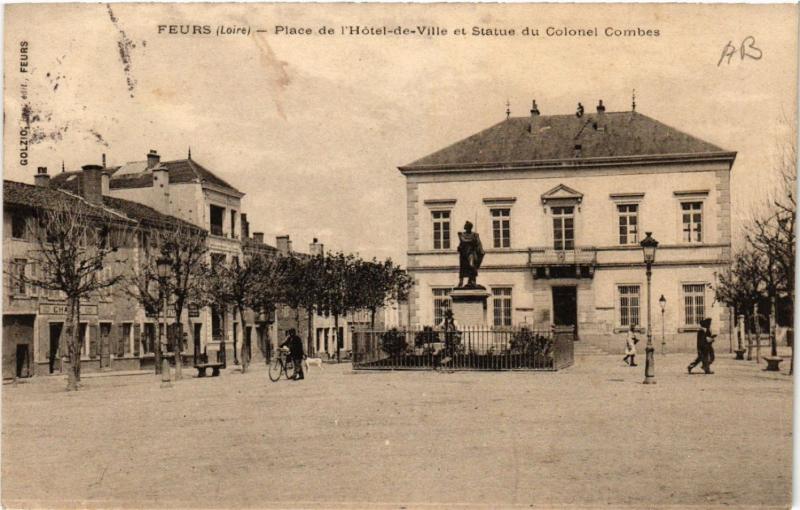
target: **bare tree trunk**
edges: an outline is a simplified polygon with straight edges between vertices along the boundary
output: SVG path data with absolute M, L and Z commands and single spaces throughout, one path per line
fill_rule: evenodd
M 756 360 L 757 364 L 760 363 L 761 358 L 760 353 L 760 321 L 759 317 L 758 302 L 754 306 L 754 327 L 756 342 Z
M 306 351 L 310 357 L 311 356 L 314 355 L 315 351 L 314 346 L 312 330 L 313 330 L 313 315 L 311 309 L 307 309 L 307 343 L 308 345 Z
M 373 308 L 370 310 L 371 312 L 370 328 L 373 332 L 375 328 L 375 320 L 376 310 L 377 309 Z
M 337 363 L 341 362 L 340 361 L 340 349 L 339 342 L 340 344 L 339 325 L 339 315 L 334 313 L 334 330 L 336 355 Z
M 249 352 L 249 347 L 250 339 L 247 333 L 247 324 L 244 313 L 244 311 L 240 306 L 239 311 L 242 334 L 242 347 L 241 360 L 242 374 L 246 373 L 248 368 L 250 359 Z
M 175 360 L 175 380 L 182 380 L 182 357 L 181 355 L 183 343 L 183 326 L 176 309 L 176 321 L 173 330 L 174 335 L 173 342 L 173 349 Z
M 156 319 L 154 331 L 154 336 L 157 337 L 153 339 L 155 372 L 157 375 L 162 373 L 161 360 L 161 336 L 160 332 L 161 324 L 159 318 L 160 313 L 156 312 Z M 166 310 L 163 310 L 164 316 L 164 327 L 166 327 Z M 161 302 L 161 297 L 158 301 Z M 166 334 L 165 330 L 164 334 Z
M 777 340 L 776 336 L 777 332 L 776 315 L 776 297 L 774 291 L 770 297 L 770 310 L 769 325 L 770 331 L 769 331 L 771 347 L 771 357 L 777 357 Z
M 71 329 L 68 345 L 70 364 L 70 369 L 68 373 L 68 383 L 66 389 L 68 391 L 77 391 L 79 387 L 80 377 L 80 316 L 79 299 L 75 298 L 68 298 L 68 308 L 69 312 L 68 319 L 71 324 L 67 326 Z

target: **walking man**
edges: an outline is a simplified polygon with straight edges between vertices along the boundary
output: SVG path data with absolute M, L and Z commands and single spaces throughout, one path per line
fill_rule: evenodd
M 712 335 L 710 328 L 712 320 L 711 318 L 706 318 L 700 321 L 700 328 L 697 332 L 696 349 L 697 347 L 697 358 L 688 365 L 687 370 L 691 374 L 693 368 L 702 363 L 703 369 L 706 374 L 713 374 L 714 372 L 710 370 L 710 365 L 714 362 L 715 356 L 713 348 L 713 342 L 716 335 Z

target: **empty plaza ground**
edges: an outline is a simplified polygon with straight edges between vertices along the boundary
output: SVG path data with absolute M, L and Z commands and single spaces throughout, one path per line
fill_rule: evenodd
M 656 355 L 657 385 L 642 385 L 643 367 L 626 368 L 618 356 L 580 356 L 573 367 L 557 373 L 507 372 L 482 373 L 384 372 L 352 372 L 349 365 L 312 366 L 305 382 L 270 382 L 263 365 L 244 375 L 231 368 L 217 378 L 187 378 L 164 390 L 154 375 L 85 378 L 82 392 L 64 393 L 64 377 L 50 377 L 3 388 L 2 493 L 4 507 L 301 507 L 542 506 L 565 505 L 648 508 L 655 506 L 786 506 L 790 505 L 792 442 L 792 378 L 783 373 L 765 372 L 753 362 L 734 361 L 721 353 L 712 376 L 686 374 L 687 355 Z

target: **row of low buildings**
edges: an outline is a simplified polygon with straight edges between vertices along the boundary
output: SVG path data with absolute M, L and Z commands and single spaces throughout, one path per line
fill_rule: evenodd
M 191 158 L 162 162 L 156 151 L 150 151 L 145 160 L 114 167 L 96 165 L 86 165 L 81 171 L 62 172 L 51 177 L 45 168 L 39 168 L 33 185 L 4 180 L 4 269 L 7 276 L 21 273 L 32 275 L 39 271 L 31 255 L 38 247 L 28 227 L 35 212 L 58 202 L 100 213 L 112 214 L 137 227 L 139 231 L 170 226 L 177 221 L 207 231 L 206 240 L 210 261 L 230 261 L 253 253 L 282 254 L 293 253 L 289 236 L 278 236 L 274 247 L 264 243 L 264 233 L 250 231 L 250 225 L 241 207 L 243 193 Z M 63 334 L 67 304 L 58 292 L 42 290 L 13 277 L 5 277 L 3 299 L 3 378 L 60 373 L 64 367 L 66 352 Z M 317 316 L 311 321 L 312 332 L 309 336 L 305 311 L 279 307 L 272 318 L 246 311 L 246 330 L 242 330 L 240 318 L 233 312 L 220 313 L 214 309 L 189 306 L 183 318 L 189 338 L 183 348 L 186 357 L 190 357 L 196 344 L 201 352 L 218 352 L 224 338 L 229 364 L 234 358 L 233 345 L 241 346 L 245 337 L 251 338 L 254 358 L 258 359 L 271 350 L 289 328 L 297 328 L 302 338 L 310 338 L 309 351 L 332 355 L 337 349 L 349 350 L 352 327 L 359 317 L 345 317 L 337 333 L 330 318 Z M 102 292 L 81 303 L 79 335 L 83 339 L 82 362 L 85 370 L 115 369 L 120 370 L 140 369 L 152 365 L 160 326 L 157 316 L 148 313 L 134 300 L 121 292 Z M 119 256 L 126 260 L 136 260 L 143 247 L 141 240 L 134 238 Z M 316 239 L 309 247 L 310 254 L 322 253 L 323 247 Z
M 727 336 L 729 329 L 729 309 L 714 300 L 715 274 L 729 265 L 731 254 L 731 211 L 730 174 L 736 155 L 635 111 L 607 112 L 601 100 L 594 112 L 541 116 L 535 100 L 529 116 L 509 118 L 399 169 L 406 178 L 408 239 L 407 262 L 415 283 L 409 304 L 410 323 L 421 325 L 439 324 L 450 303 L 449 294 L 457 282 L 458 261 L 456 232 L 468 221 L 475 223 L 486 253 L 478 280 L 489 291 L 485 322 L 495 326 L 527 325 L 545 329 L 552 324 L 576 326 L 579 339 L 604 345 L 624 345 L 623 334 L 631 326 L 647 327 L 645 266 L 640 244 L 647 230 L 659 241 L 652 279 L 653 328 L 658 339 L 663 329 L 672 344 L 691 350 L 700 319 L 711 316 L 714 329 Z M 662 316 L 658 301 L 663 294 L 666 305 Z

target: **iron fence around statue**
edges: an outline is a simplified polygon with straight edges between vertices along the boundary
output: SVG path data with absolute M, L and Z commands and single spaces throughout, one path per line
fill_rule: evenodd
M 526 370 L 554 371 L 573 365 L 573 344 L 575 336 L 573 327 L 558 327 L 547 329 L 534 329 L 526 327 L 503 328 L 463 327 L 457 330 L 445 330 L 440 328 L 423 327 L 419 328 L 397 328 L 385 330 L 353 330 L 353 369 L 424 370 L 438 369 L 449 370 Z

